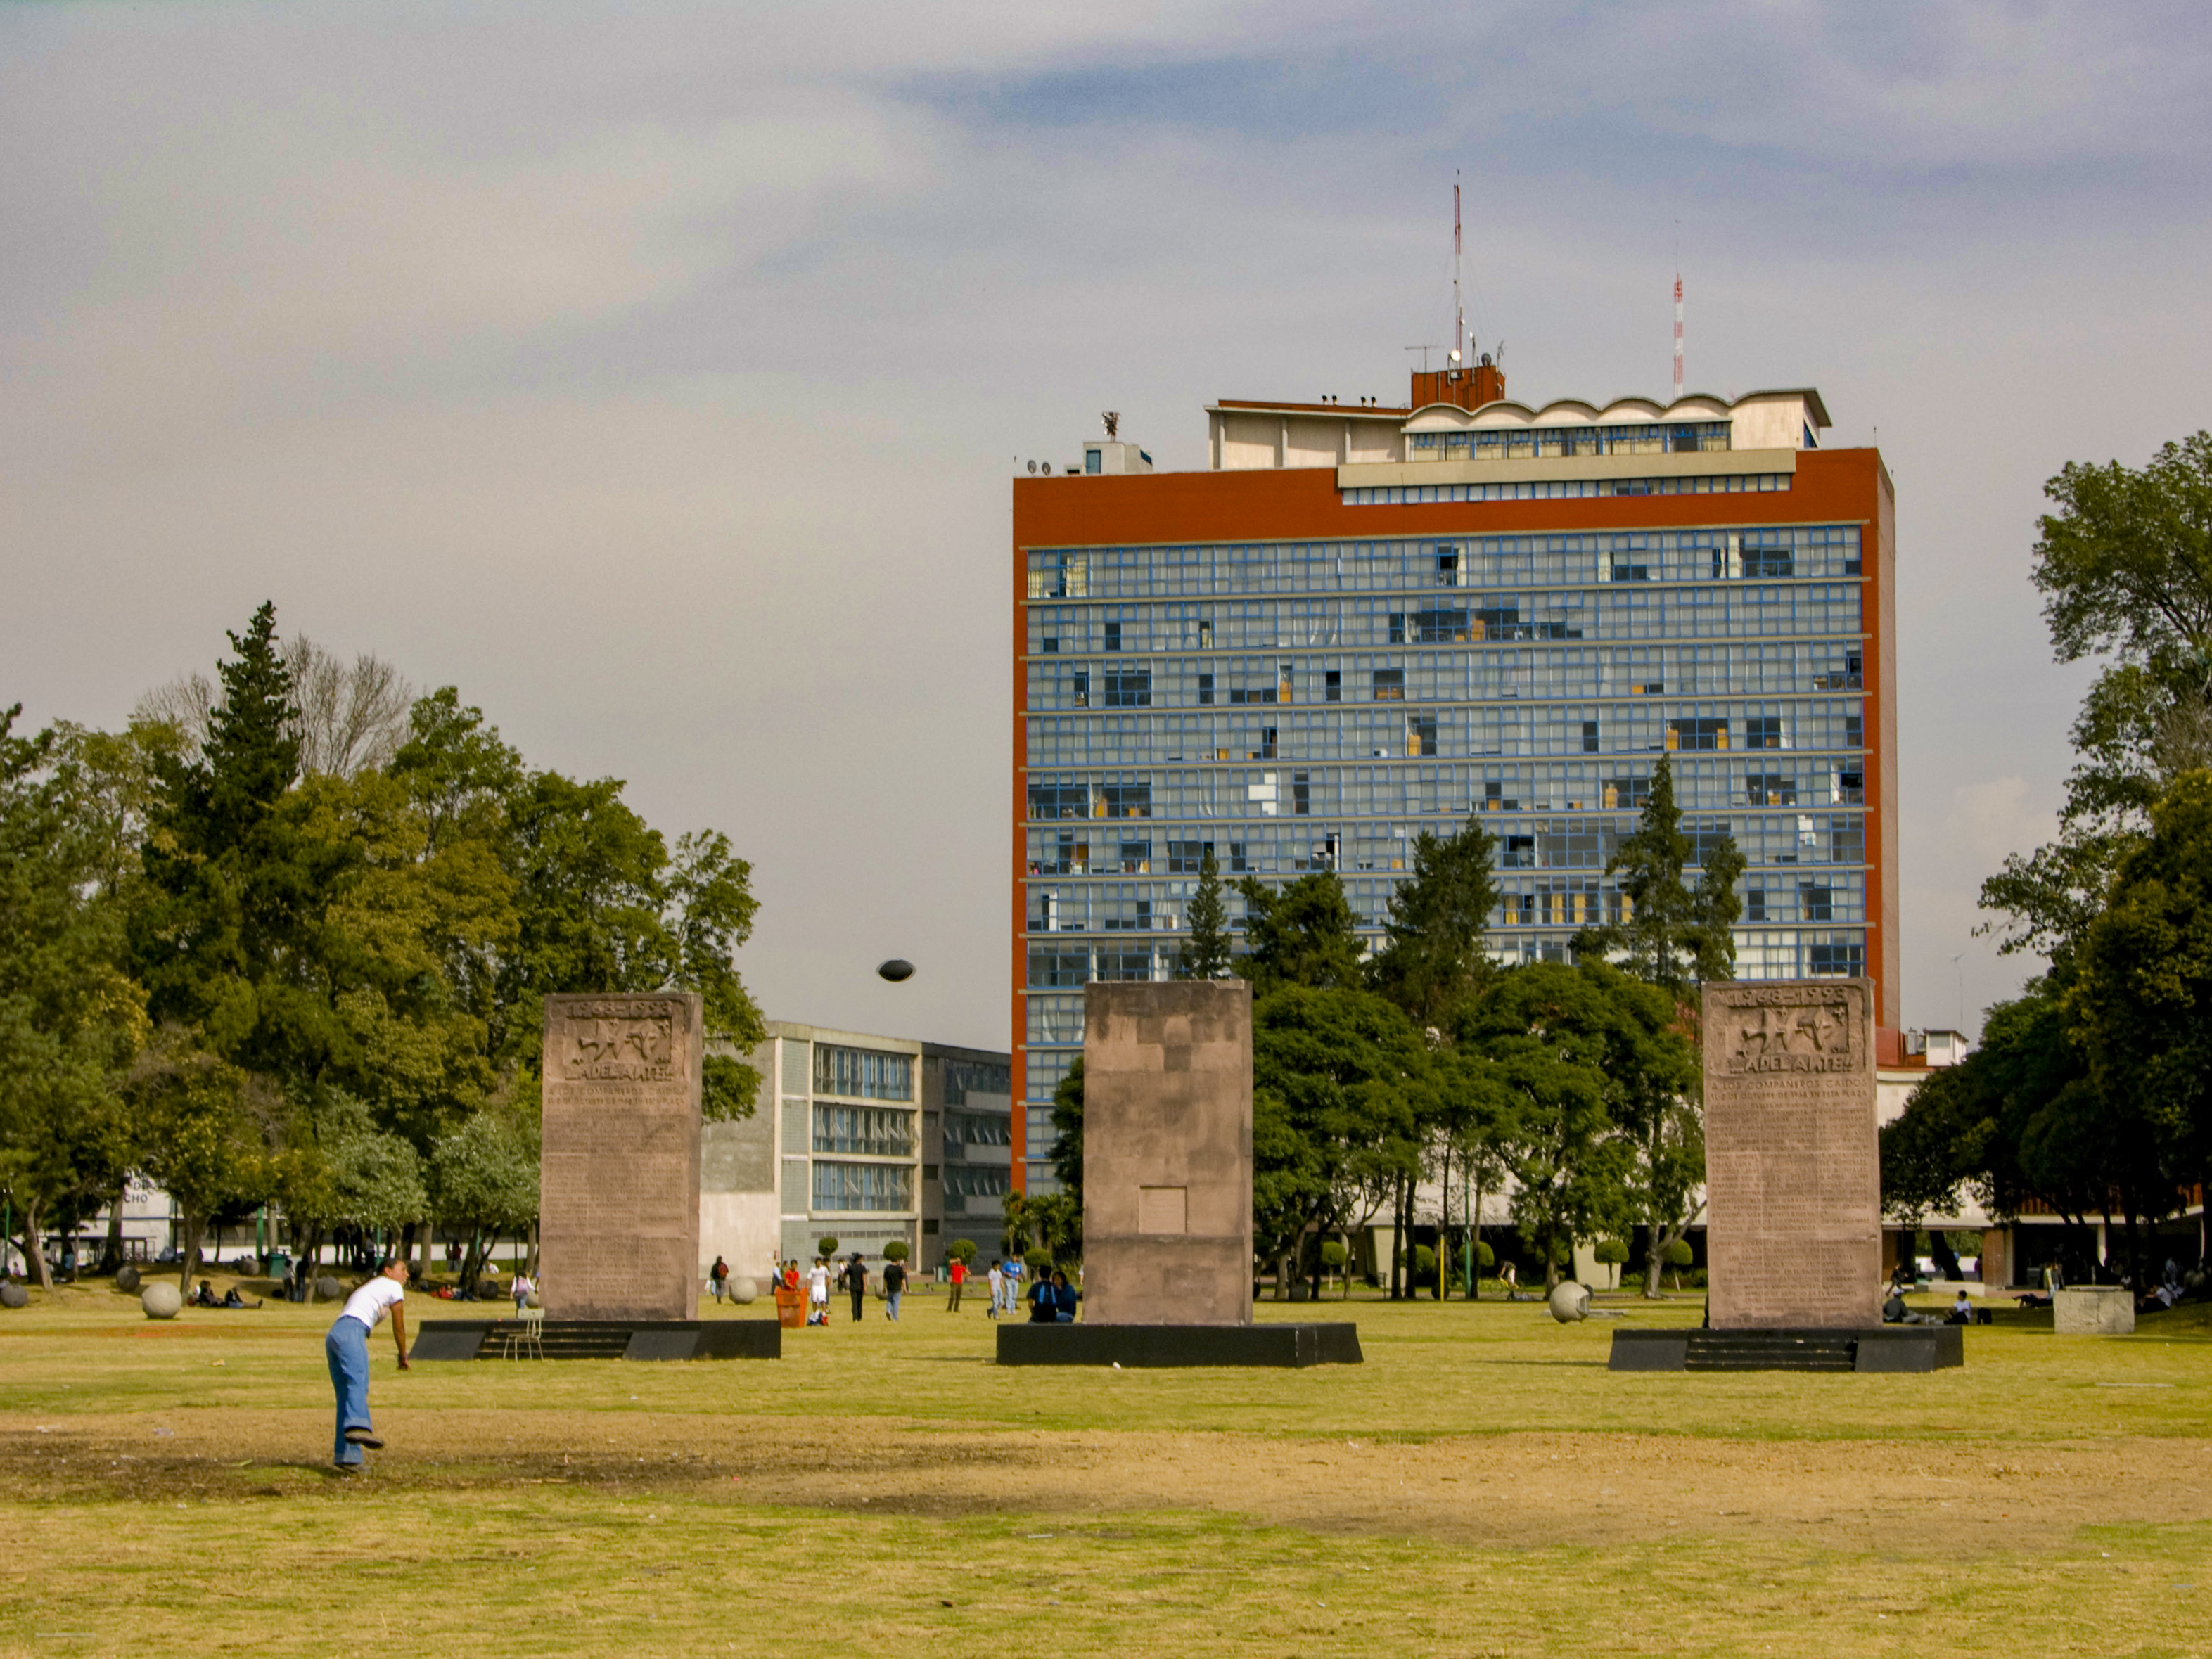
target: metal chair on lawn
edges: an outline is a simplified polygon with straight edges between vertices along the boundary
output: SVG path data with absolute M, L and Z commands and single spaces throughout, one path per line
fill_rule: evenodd
M 524 1358 L 544 1358 L 543 1337 L 544 1314 L 543 1308 L 526 1308 L 505 1332 L 503 1345 L 503 1358 L 511 1360 Z

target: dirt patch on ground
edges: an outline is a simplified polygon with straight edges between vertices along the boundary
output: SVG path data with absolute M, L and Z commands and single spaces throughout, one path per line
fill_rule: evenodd
M 848 1425 L 640 1413 L 506 1414 L 389 1409 L 378 1419 L 389 1443 L 364 1482 L 347 1482 L 324 1469 L 329 1418 L 306 1411 L 182 1412 L 108 1419 L 0 1418 L 0 1498 L 243 1501 L 351 1488 L 508 1491 L 552 1485 L 708 1497 L 719 1501 L 927 1515 L 1199 1510 L 1323 1531 L 1422 1535 L 1504 1548 L 1650 1540 L 1672 1532 L 1787 1534 L 1851 1548 L 1974 1554 L 2052 1542 L 2085 1524 L 2168 1523 L 2212 1517 L 2212 1439 L 2119 1441 L 2021 1447 L 2017 1443 L 1741 1442 L 1618 1435 L 1522 1434 L 1409 1443 L 1194 1433 L 977 1431 L 866 1418 Z

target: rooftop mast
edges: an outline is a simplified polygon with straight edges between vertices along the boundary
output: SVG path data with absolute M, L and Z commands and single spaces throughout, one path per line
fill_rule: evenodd
M 1684 394 L 1684 292 L 1682 281 L 1678 269 L 1674 283 L 1673 389 L 1674 398 L 1678 401 Z
M 1455 336 L 1449 361 L 1455 369 L 1462 366 L 1466 337 L 1462 296 L 1461 267 L 1462 249 L 1461 209 L 1461 187 L 1456 173 L 1453 191 L 1454 203 L 1454 254 Z

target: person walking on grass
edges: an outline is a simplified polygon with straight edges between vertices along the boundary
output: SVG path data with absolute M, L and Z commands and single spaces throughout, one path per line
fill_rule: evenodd
M 718 1306 L 722 1303 L 730 1271 L 726 1262 L 718 1255 L 710 1270 L 709 1278 L 712 1291 Z
M 906 1273 L 902 1261 L 889 1259 L 882 1273 L 887 1306 L 886 1312 L 887 1320 L 895 1323 L 898 1321 L 901 1299 L 906 1280 Z
M 526 1309 L 529 1297 L 535 1291 L 536 1287 L 525 1272 L 518 1267 L 511 1289 L 515 1305 L 516 1317 L 520 1320 Z
M 817 1257 L 807 1276 L 810 1310 L 809 1322 L 826 1327 L 829 1320 L 829 1297 L 830 1273 L 825 1259 Z
M 965 1261 L 956 1257 L 951 1263 L 948 1274 L 950 1289 L 946 1311 L 956 1314 L 959 1310 L 963 1291 L 967 1276 L 967 1269 Z
M 409 1370 L 404 1310 L 406 1262 L 393 1257 L 383 1261 L 377 1274 L 351 1294 L 325 1338 L 325 1352 L 337 1406 L 333 1463 L 340 1471 L 357 1471 L 364 1466 L 363 1449 L 380 1449 L 385 1443 L 373 1432 L 368 1402 L 369 1368 L 368 1336 L 388 1313 L 392 1320 L 399 1370 Z
M 988 1317 L 995 1321 L 999 1316 L 1005 1291 L 1006 1282 L 1000 1258 L 994 1258 L 988 1273 L 988 1287 L 989 1293 Z
M 864 1316 L 863 1303 L 866 1286 L 866 1273 L 863 1255 L 856 1250 L 849 1257 L 844 1274 L 845 1285 L 850 1294 L 853 1321 L 858 1325 Z

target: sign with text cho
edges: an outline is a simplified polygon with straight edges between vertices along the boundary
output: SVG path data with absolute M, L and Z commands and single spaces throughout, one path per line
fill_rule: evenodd
M 543 1302 L 550 1318 L 690 1320 L 697 1313 L 702 1041 L 701 999 L 694 994 L 548 996 L 544 1011 L 540 1259 Z
M 1703 1065 L 1707 1176 L 1711 1322 L 1715 1328 L 1862 1328 L 1880 1324 L 1881 1222 L 1870 981 L 1822 978 L 1812 981 L 1709 983 L 1703 989 Z

